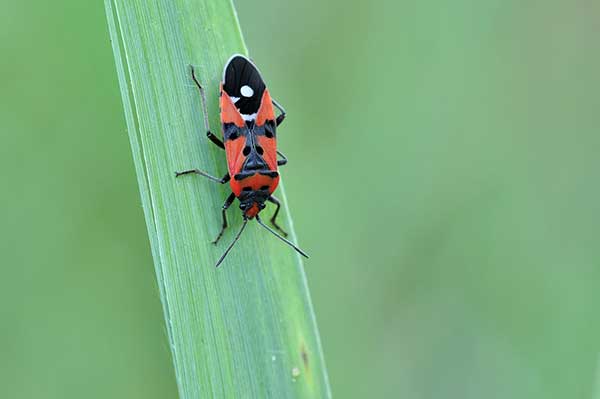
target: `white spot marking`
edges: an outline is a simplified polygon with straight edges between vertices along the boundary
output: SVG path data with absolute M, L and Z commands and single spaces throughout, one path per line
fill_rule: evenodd
M 254 93 L 253 89 L 249 86 L 247 85 L 245 85 L 241 87 L 240 91 L 243 97 L 252 97 Z
M 257 113 L 252 113 L 254 114 L 241 114 L 242 117 L 244 121 L 254 121 L 256 119 Z
M 230 96 L 231 99 L 234 104 L 238 102 L 236 101 L 239 101 L 240 97 L 234 97 Z

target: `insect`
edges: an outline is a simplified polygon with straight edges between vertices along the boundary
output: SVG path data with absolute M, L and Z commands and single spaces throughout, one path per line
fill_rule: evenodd
M 241 236 L 249 220 L 255 218 L 259 224 L 308 259 L 307 254 L 284 237 L 288 234 L 275 222 L 282 204 L 273 194 L 280 180 L 278 167 L 287 164 L 287 159 L 276 147 L 276 129 L 283 121 L 286 115 L 285 109 L 272 99 L 260 73 L 251 60 L 236 53 L 225 64 L 220 90 L 220 115 L 222 127 L 223 141 L 211 132 L 209 124 L 205 93 L 203 87 L 196 77 L 194 68 L 190 67 L 192 78 L 199 90 L 204 114 L 204 123 L 208 139 L 218 147 L 225 150 L 228 167 L 228 173 L 220 179 L 198 169 L 193 169 L 175 173 L 176 177 L 188 174 L 197 174 L 222 184 L 229 182 L 232 191 L 222 206 L 222 227 L 213 244 L 217 244 L 228 225 L 226 212 L 237 197 L 243 218 L 243 224 L 234 239 L 214 266 L 219 266 Z M 277 206 L 270 221 L 282 236 L 261 221 L 259 214 L 266 206 L 267 201 Z M 276 118 L 273 106 L 277 108 L 280 113 Z

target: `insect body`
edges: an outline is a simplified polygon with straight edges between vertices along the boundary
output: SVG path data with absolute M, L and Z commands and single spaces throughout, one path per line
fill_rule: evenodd
M 287 158 L 276 149 L 276 129 L 285 118 L 285 110 L 271 98 L 268 90 L 258 70 L 250 60 L 241 55 L 233 55 L 226 64 L 220 88 L 220 112 L 223 136 L 223 142 L 210 131 L 204 89 L 197 79 L 192 67 L 192 78 L 200 91 L 204 113 L 204 122 L 207 132 L 207 137 L 216 145 L 225 150 L 229 172 L 220 179 L 198 169 L 176 172 L 176 177 L 192 173 L 201 175 L 222 184 L 229 182 L 232 192 L 228 197 L 222 207 L 222 228 L 213 243 L 217 243 L 228 226 L 226 211 L 237 197 L 244 220 L 242 226 L 235 238 L 215 265 L 218 267 L 240 237 L 249 219 L 256 218 L 259 224 L 292 247 L 302 255 L 309 258 L 303 251 L 262 222 L 258 214 L 264 208 L 267 201 L 276 205 L 276 209 L 270 221 L 276 229 L 286 236 L 286 232 L 277 224 L 276 219 L 281 205 L 278 199 L 272 195 L 280 181 L 278 167 L 287 164 Z M 281 112 L 275 118 L 274 106 Z

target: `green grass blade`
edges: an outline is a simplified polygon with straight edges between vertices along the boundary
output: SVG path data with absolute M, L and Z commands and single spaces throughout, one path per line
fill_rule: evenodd
M 199 95 L 190 78 L 188 65 L 193 64 L 208 93 L 209 116 L 213 131 L 219 131 L 218 104 L 218 84 L 224 62 L 234 53 L 247 53 L 233 6 L 228 0 L 105 0 L 106 8 L 126 117 L 173 358 L 180 398 L 326 398 L 331 396 L 314 316 L 301 260 L 298 254 L 253 222 L 249 224 L 240 241 L 218 270 L 213 265 L 241 225 L 241 217 L 235 206 L 230 212 L 230 228 L 217 248 L 209 243 L 220 227 L 220 207 L 228 193 L 228 188 L 197 176 L 174 178 L 175 170 L 200 168 L 220 177 L 226 172 L 224 153 L 205 139 Z M 277 194 L 283 199 L 282 219 L 292 241 L 297 242 L 281 184 Z M 271 209 L 265 211 L 264 220 L 271 213 Z

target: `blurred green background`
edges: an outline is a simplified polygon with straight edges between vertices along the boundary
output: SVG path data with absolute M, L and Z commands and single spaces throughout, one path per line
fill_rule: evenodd
M 291 163 L 282 171 L 300 242 L 312 255 L 306 266 L 335 398 L 600 398 L 600 248 L 597 231 L 600 221 L 600 95 L 597 23 L 600 3 L 588 1 L 344 1 L 340 0 L 287 2 L 261 0 L 238 3 L 238 12 L 251 54 L 262 70 L 273 93 L 290 113 L 278 138 Z M 2 264 L 0 288 L 0 398 L 176 398 L 176 388 L 126 130 L 102 1 L 4 2 L 0 13 L 0 169 L 2 176 L 0 247 Z

